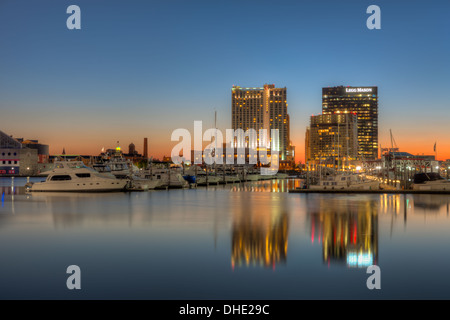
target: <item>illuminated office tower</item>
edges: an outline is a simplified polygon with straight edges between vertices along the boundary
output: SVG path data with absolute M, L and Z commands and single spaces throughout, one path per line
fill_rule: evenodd
M 337 87 L 322 88 L 322 114 L 354 113 L 357 115 L 358 131 L 358 155 L 360 159 L 378 159 L 378 87 L 349 87 L 339 86 Z
M 271 129 L 279 129 L 279 137 L 278 141 L 272 141 L 271 148 L 272 151 L 279 151 L 280 156 L 280 160 L 289 160 L 288 158 L 293 157 L 294 149 L 289 140 L 289 117 L 287 111 L 287 106 L 286 87 L 282 88 L 275 88 L 274 84 L 270 85 L 266 84 L 262 87 L 248 88 L 237 86 L 232 86 L 232 129 L 242 129 L 245 131 L 249 129 L 255 129 L 257 133 L 261 129 L 266 129 L 269 135 Z M 249 145 L 248 147 L 253 148 L 258 147 Z
M 327 114 L 311 116 L 310 121 L 310 126 L 307 130 L 306 135 L 307 140 L 305 144 L 306 157 L 306 161 L 317 164 L 321 164 L 341 168 L 346 165 L 349 165 L 349 162 L 356 159 L 358 155 L 357 132 L 357 116 L 352 113 L 342 113 L 338 114 Z

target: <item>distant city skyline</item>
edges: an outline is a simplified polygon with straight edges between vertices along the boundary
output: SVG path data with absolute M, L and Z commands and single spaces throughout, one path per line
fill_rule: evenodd
M 450 159 L 450 138 L 448 90 L 450 67 L 450 21 L 447 16 L 450 9 L 449 1 L 434 1 L 432 5 L 422 0 L 404 1 L 366 0 L 330 1 L 237 1 L 217 2 L 193 0 L 189 2 L 176 0 L 168 2 L 146 1 L 76 1 L 81 10 L 81 30 L 67 30 L 66 25 L 66 8 L 73 3 L 68 1 L 3 1 L 0 5 L 0 39 L 2 43 L 0 54 L 0 130 L 17 138 L 34 139 L 50 146 L 50 154 L 59 154 L 64 149 L 69 154 L 99 154 L 103 148 L 113 148 L 118 140 L 124 149 L 133 141 L 138 152 L 143 153 L 142 139 L 148 136 L 148 155 L 158 158 L 169 155 L 175 143 L 170 140 L 171 132 L 179 127 L 193 130 L 193 120 L 203 120 L 205 128 L 214 126 L 214 112 L 217 111 L 219 129 L 231 128 L 230 89 L 233 85 L 253 87 L 274 83 L 289 90 L 287 111 L 290 117 L 290 138 L 296 147 L 296 161 L 304 161 L 305 130 L 312 114 L 319 114 L 322 106 L 322 88 L 338 86 L 377 86 L 379 95 L 379 145 L 390 148 L 390 128 L 400 150 L 414 154 L 433 154 L 435 142 L 439 160 Z M 366 9 L 371 3 L 381 7 L 382 30 L 369 30 L 366 26 Z

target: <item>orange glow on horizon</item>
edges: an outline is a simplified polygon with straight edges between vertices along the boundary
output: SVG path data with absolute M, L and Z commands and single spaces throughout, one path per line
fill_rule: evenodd
M 171 130 L 153 129 L 152 131 L 157 130 L 158 134 L 151 134 L 151 131 L 135 130 L 128 132 L 124 130 L 108 132 L 110 131 L 97 132 L 83 131 L 76 134 L 72 132 L 66 132 L 55 134 L 47 131 L 31 130 L 27 128 L 23 130 L 8 130 L 5 128 L 4 132 L 17 138 L 22 137 L 26 139 L 38 139 L 40 143 L 49 145 L 50 155 L 61 154 L 64 148 L 67 154 L 94 155 L 99 155 L 103 149 L 116 149 L 118 140 L 123 153 L 128 153 L 128 147 L 130 143 L 134 144 L 138 153 L 142 154 L 144 149 L 143 144 L 144 137 L 148 137 L 148 156 L 157 159 L 161 159 L 165 156 L 170 156 L 172 148 L 179 142 L 171 141 Z M 433 149 L 435 141 L 437 146 L 437 160 L 443 160 L 450 159 L 450 141 L 446 141 L 448 134 L 445 132 L 447 128 L 439 130 L 439 134 L 435 131 L 430 133 L 424 132 L 415 133 L 405 128 L 400 134 L 396 134 L 395 138 L 398 147 L 401 152 L 406 152 L 416 155 L 436 155 Z M 304 132 L 296 128 L 291 128 L 291 136 L 292 142 L 295 147 L 295 159 L 296 163 L 305 163 L 305 155 Z M 379 140 L 383 148 L 391 147 L 389 134 L 379 135 Z M 204 141 L 204 146 L 210 143 Z

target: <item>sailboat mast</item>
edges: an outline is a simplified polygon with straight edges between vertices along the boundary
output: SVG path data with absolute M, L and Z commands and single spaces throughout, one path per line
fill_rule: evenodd
M 214 126 L 215 130 L 215 143 L 214 154 L 216 158 L 214 162 L 214 171 L 215 169 L 215 165 L 217 161 L 217 111 L 215 110 Z
M 338 164 L 337 168 L 338 170 L 336 171 L 339 171 L 340 161 L 340 131 L 339 120 L 337 121 L 338 127 L 338 147 L 337 145 L 338 149 Z
M 347 156 L 346 154 L 347 166 L 347 170 L 348 170 L 350 166 L 349 161 L 349 118 L 347 113 L 346 116 L 346 148 Z
M 394 179 L 395 181 L 396 179 L 396 169 L 395 158 L 394 141 L 392 133 L 392 131 L 390 128 L 391 147 L 391 151 L 393 156 L 392 161 L 393 170 L 394 174 Z M 394 185 L 396 185 L 396 180 L 394 183 Z

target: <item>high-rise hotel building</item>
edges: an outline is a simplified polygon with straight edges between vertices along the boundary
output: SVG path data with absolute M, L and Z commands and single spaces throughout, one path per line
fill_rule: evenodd
M 356 113 L 357 117 L 358 137 L 358 155 L 360 159 L 378 159 L 378 87 L 349 87 L 339 86 L 335 87 L 322 88 L 322 114 Z
M 279 141 L 271 141 L 271 151 L 278 150 L 280 155 L 280 160 L 293 160 L 294 156 L 294 147 L 290 144 L 289 121 L 289 116 L 287 112 L 287 105 L 286 87 L 282 88 L 276 88 L 274 84 L 266 84 L 262 87 L 245 88 L 238 86 L 233 86 L 231 95 L 232 115 L 232 129 L 242 129 L 245 131 L 249 129 L 255 129 L 257 133 L 262 129 L 266 129 L 269 136 L 272 129 L 279 129 Z

